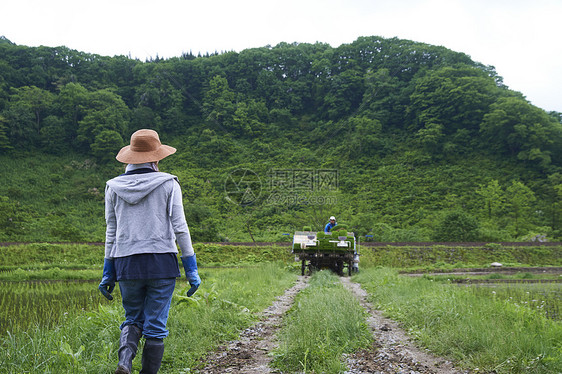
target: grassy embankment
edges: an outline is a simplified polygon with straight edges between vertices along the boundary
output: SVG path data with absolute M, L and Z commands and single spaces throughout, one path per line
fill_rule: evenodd
M 0 281 L 53 280 L 101 280 L 104 252 L 104 246 L 81 244 L 60 244 L 34 243 L 4 247 L 0 247 Z M 195 244 L 194 247 L 197 254 L 198 265 L 202 267 L 249 266 L 267 262 L 282 262 L 289 263 L 292 258 L 290 247 L 276 246 L 228 246 L 209 244 Z
M 489 267 L 492 262 L 499 262 L 506 266 L 522 267 L 527 266 L 562 266 L 562 245 L 542 246 L 518 246 L 502 245 L 498 243 L 489 243 L 482 246 L 436 245 L 388 246 L 362 247 L 361 266 L 381 266 L 411 270 L 420 270 L 425 271 L 480 267 Z

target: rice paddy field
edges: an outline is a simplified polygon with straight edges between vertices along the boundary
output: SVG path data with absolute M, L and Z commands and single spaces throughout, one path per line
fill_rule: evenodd
M 513 271 L 508 274 L 488 272 L 473 274 L 460 267 L 488 267 L 492 256 L 489 248 L 479 252 L 463 249 L 467 256 L 443 262 L 453 253 L 458 256 L 460 251 L 444 247 L 430 248 L 428 253 L 416 249 L 401 268 L 393 254 L 407 259 L 408 248 L 386 248 L 363 251 L 360 272 L 351 278 L 369 293 L 372 303 L 387 315 L 400 322 L 422 346 L 460 363 L 461 367 L 491 373 L 562 373 L 562 294 L 559 249 L 532 251 L 498 249 Z M 118 287 L 114 291 L 115 299 L 111 302 L 102 297 L 97 288 L 102 273 L 103 247 L 83 244 L 31 244 L 0 248 L 0 366 L 5 373 L 107 373 L 114 370 L 120 325 L 123 317 Z M 184 278 L 178 279 L 169 321 L 170 334 L 161 373 L 188 373 L 196 370 L 206 355 L 258 320 L 260 313 L 295 282 L 300 272 L 300 265 L 294 262 L 287 246 L 226 246 L 205 244 L 196 247 L 203 284 L 193 298 L 184 297 L 188 285 Z M 364 322 L 365 314 L 337 283 L 337 276 L 313 276 L 309 289 L 298 296 L 296 306 L 290 310 L 280 334 L 283 344 L 275 354 L 274 365 L 285 372 L 338 373 L 345 371 L 345 365 L 336 356 L 343 354 L 342 339 L 347 342 L 345 353 L 368 343 Z M 326 330 L 320 343 L 307 332 L 308 320 L 319 313 L 319 307 L 326 321 L 341 321 L 341 313 L 354 316 L 353 324 L 359 330 L 349 330 L 350 338 L 343 337 L 348 326 L 334 326 L 334 332 Z M 549 273 L 529 271 L 534 267 L 554 266 Z M 399 273 L 423 270 L 417 277 Z M 506 343 L 505 336 L 516 336 L 519 341 Z M 134 372 L 140 370 L 140 360 L 135 359 Z
M 92 281 L 21 281 L 19 282 L 0 282 L 0 335 L 8 332 L 24 331 L 34 326 L 39 326 L 43 328 L 51 328 L 61 323 L 66 319 L 74 317 L 80 312 L 93 310 L 97 308 L 99 304 L 106 304 L 107 302 L 99 298 L 99 292 L 97 288 L 98 282 Z M 119 292 L 118 287 L 115 293 L 118 299 Z

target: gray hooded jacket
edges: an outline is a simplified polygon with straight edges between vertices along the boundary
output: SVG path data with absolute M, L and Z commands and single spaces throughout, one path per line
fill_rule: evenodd
M 187 225 L 183 208 L 181 190 L 176 176 L 158 171 L 144 174 L 122 175 L 107 181 L 105 195 L 105 217 L 107 226 L 106 230 L 105 257 L 109 259 L 147 253 L 177 253 L 176 240 L 182 252 L 182 257 L 194 255 L 189 229 Z

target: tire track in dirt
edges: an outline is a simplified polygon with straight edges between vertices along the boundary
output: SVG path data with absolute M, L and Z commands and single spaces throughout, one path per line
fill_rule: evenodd
M 303 289 L 308 286 L 309 277 L 299 276 L 295 285 L 287 290 L 284 294 L 276 299 L 272 305 L 263 311 L 259 322 L 243 331 L 237 340 L 232 341 L 221 347 L 205 359 L 204 367 L 195 372 L 209 374 L 236 373 L 275 373 L 278 372 L 268 366 L 272 358 L 267 354 L 277 347 L 276 334 L 281 325 L 283 316 L 293 304 L 295 296 Z
M 361 304 L 369 312 L 368 324 L 373 333 L 374 341 L 371 349 L 359 351 L 346 356 L 348 368 L 346 374 L 380 373 L 437 374 L 465 374 L 470 372 L 456 369 L 451 362 L 433 355 L 415 346 L 405 332 L 396 322 L 383 316 L 381 312 L 375 309 L 367 300 L 368 293 L 362 289 L 359 283 L 352 282 L 348 277 L 339 277 L 345 287 L 351 291 Z

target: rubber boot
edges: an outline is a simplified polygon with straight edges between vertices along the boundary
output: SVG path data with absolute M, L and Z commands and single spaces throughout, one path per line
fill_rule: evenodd
M 132 362 L 136 355 L 139 341 L 142 335 L 141 329 L 134 325 L 127 325 L 121 330 L 120 341 L 120 347 L 118 351 L 119 362 L 115 374 L 131 374 Z
M 156 374 L 160 368 L 163 356 L 164 350 L 164 343 L 162 339 L 150 338 L 146 339 L 142 355 L 142 368 L 139 374 Z

